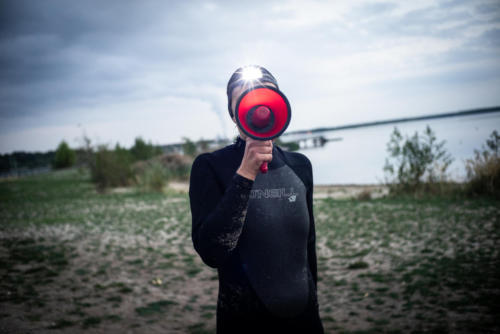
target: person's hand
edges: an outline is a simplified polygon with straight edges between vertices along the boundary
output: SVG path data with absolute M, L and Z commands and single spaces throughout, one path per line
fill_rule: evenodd
M 257 140 L 247 137 L 244 155 L 240 166 L 237 172 L 240 175 L 249 179 L 254 180 L 260 171 L 260 167 L 263 162 L 270 162 L 272 159 L 272 152 L 273 144 L 271 140 L 263 141 Z

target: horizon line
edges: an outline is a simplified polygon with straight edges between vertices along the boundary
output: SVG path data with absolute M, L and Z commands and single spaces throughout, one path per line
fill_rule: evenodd
M 495 106 L 493 107 L 488 107 L 471 109 L 459 111 L 427 115 L 410 117 L 399 118 L 376 121 L 349 124 L 331 127 L 324 127 L 307 130 L 296 130 L 283 133 L 282 136 L 302 134 L 308 134 L 320 132 L 326 132 L 365 127 L 382 125 L 415 121 L 430 119 L 446 118 L 451 117 L 467 116 L 481 114 L 500 112 L 500 106 Z

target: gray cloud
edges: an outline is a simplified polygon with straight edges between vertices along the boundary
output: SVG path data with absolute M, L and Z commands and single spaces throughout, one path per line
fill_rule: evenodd
M 224 6 L 221 11 L 214 12 L 202 2 L 195 3 L 152 1 L 138 3 L 130 1 L 86 2 L 47 1 L 40 2 L 8 2 L 2 10 L 0 42 L 1 55 L 0 84 L 1 92 L 0 115 L 2 119 L 44 114 L 55 109 L 68 113 L 75 106 L 91 106 L 126 99 L 132 100 L 156 96 L 174 94 L 185 96 L 198 97 L 199 92 L 183 88 L 194 82 L 201 82 L 224 85 L 229 73 L 226 65 L 235 36 L 234 29 L 242 23 L 235 20 L 233 14 L 239 9 L 234 5 Z M 218 110 L 221 104 L 218 99 L 204 93 L 204 97 Z M 248 17 L 257 19 L 259 12 L 244 14 Z M 250 31 L 255 28 L 250 25 L 240 30 Z
M 257 61 L 268 67 L 282 82 L 281 86 L 302 105 L 313 104 L 315 99 L 336 102 L 339 88 L 358 91 L 383 84 L 397 83 L 417 77 L 413 82 L 450 84 L 453 80 L 491 78 L 500 67 L 491 63 L 499 54 L 499 7 L 497 1 L 445 1 L 407 11 L 404 3 L 389 1 L 376 3 L 359 1 L 350 6 L 348 2 L 255 1 L 249 4 L 237 2 L 171 1 L 88 1 L 70 2 L 59 0 L 37 1 L 12 1 L 2 1 L 0 11 L 0 132 L 26 131 L 35 126 L 57 126 L 89 122 L 110 122 L 114 119 L 128 116 L 110 108 L 118 102 L 134 104 L 170 97 L 207 103 L 219 119 L 220 126 L 216 133 L 227 135 L 228 123 L 224 92 L 226 81 L 233 70 L 248 61 Z M 431 46 L 443 43 L 434 52 L 413 44 L 418 37 Z M 384 70 L 398 78 L 377 72 L 380 66 L 389 66 Z M 387 53 L 396 40 L 400 48 Z M 417 61 L 420 70 L 413 70 Z M 394 64 L 386 63 L 396 57 Z M 366 94 L 377 94 L 375 89 Z
M 353 8 L 353 12 L 354 12 L 356 16 L 361 16 L 368 17 L 375 16 L 388 13 L 394 9 L 397 8 L 397 4 L 392 2 L 377 2 L 375 3 L 365 3 L 357 7 Z

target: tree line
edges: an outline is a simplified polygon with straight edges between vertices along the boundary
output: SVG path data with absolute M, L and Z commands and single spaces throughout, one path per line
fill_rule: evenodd
M 45 152 L 15 152 L 7 154 L 0 154 L 0 174 L 6 174 L 21 169 L 29 169 L 46 168 L 59 169 L 85 165 L 88 163 L 89 149 L 90 139 L 84 138 L 85 143 L 84 147 L 72 149 L 66 141 L 62 140 L 56 149 Z M 131 161 L 146 160 L 156 155 L 162 154 L 161 148 L 146 141 L 140 137 L 137 137 L 133 146 L 129 149 L 124 149 L 130 157 Z M 118 149 L 121 146 L 117 145 Z M 101 147 L 106 145 L 100 145 Z
M 55 169 L 68 168 L 76 165 L 90 169 L 91 177 L 99 190 L 113 187 L 137 185 L 144 189 L 160 191 L 171 179 L 188 180 L 192 159 L 200 153 L 214 149 L 209 148 L 209 140 L 195 142 L 183 137 L 182 154 L 171 153 L 166 155 L 160 147 L 137 136 L 132 147 L 126 150 L 117 143 L 113 149 L 105 145 L 92 145 L 90 139 L 84 137 L 84 146 L 74 150 L 63 140 L 55 151 L 29 153 L 21 152 L 0 155 L 0 174 L 6 174 L 14 170 L 50 167 Z M 446 171 L 454 159 L 445 148 L 445 141 L 439 141 L 433 130 L 428 125 L 423 133 L 416 132 L 411 136 L 403 134 L 395 127 L 387 144 L 387 156 L 384 170 L 386 178 L 385 183 L 389 186 L 391 193 L 396 195 L 407 194 L 418 195 L 465 192 L 472 195 L 486 194 L 500 197 L 500 135 L 494 130 L 481 148 L 474 151 L 474 156 L 466 161 L 467 183 L 460 185 L 450 181 Z M 298 150 L 296 146 L 288 147 L 280 142 L 276 143 L 290 150 Z

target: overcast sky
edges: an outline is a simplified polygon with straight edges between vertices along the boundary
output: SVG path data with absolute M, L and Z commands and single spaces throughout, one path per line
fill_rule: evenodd
M 137 135 L 156 144 L 180 142 L 184 136 L 196 140 L 201 138 L 234 137 L 236 130 L 228 115 L 225 87 L 230 75 L 239 65 L 261 64 L 273 73 L 291 104 L 293 117 L 289 129 L 295 130 L 398 117 L 418 115 L 500 105 L 500 0 L 440 1 L 269 1 L 50 1 L 0 0 L 0 154 L 16 150 L 39 151 L 54 149 L 63 138 L 73 147 L 79 146 L 84 132 L 96 143 L 120 144 L 129 147 Z

